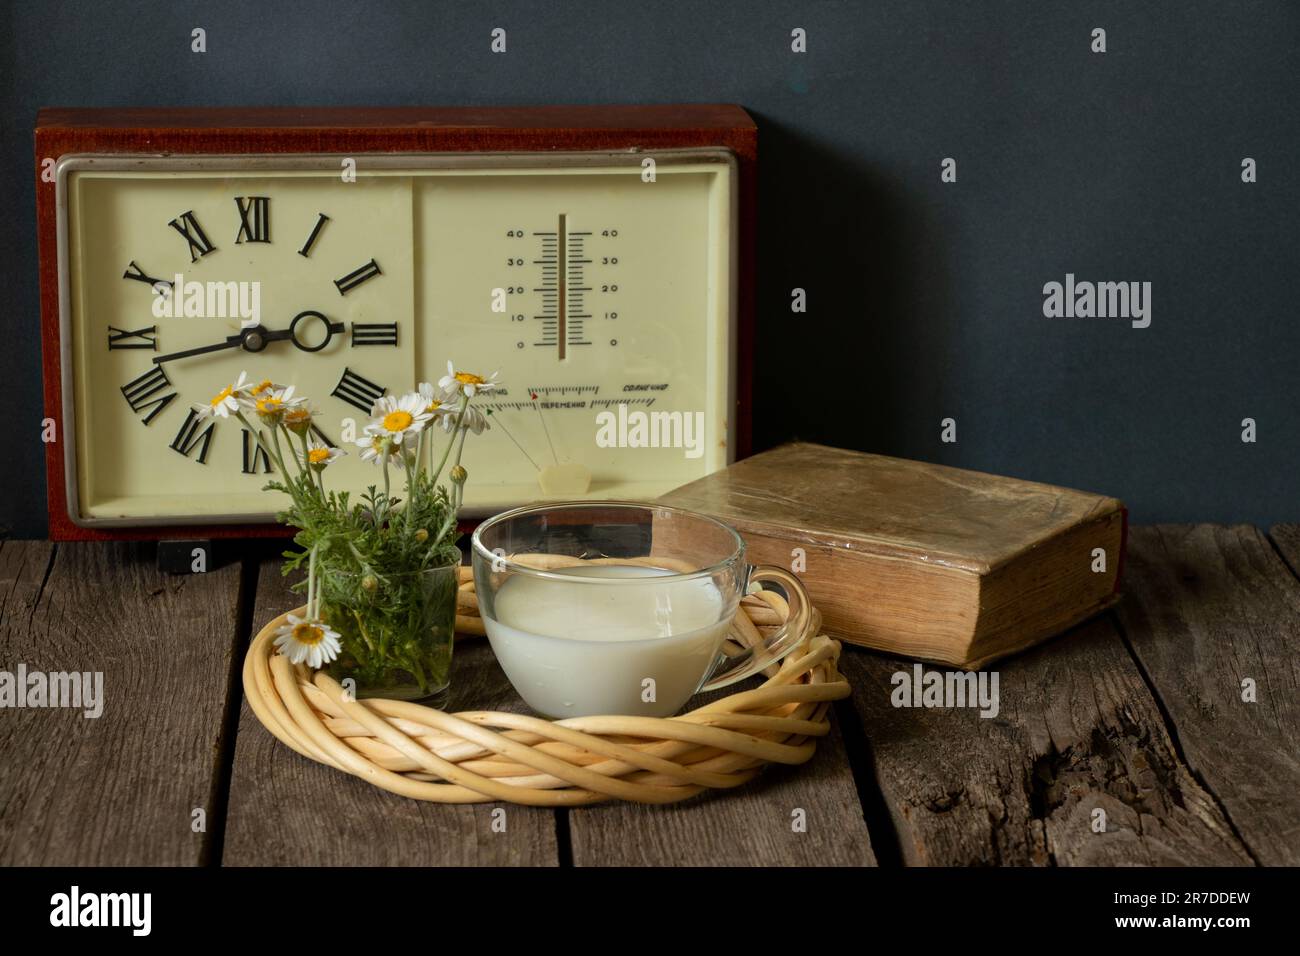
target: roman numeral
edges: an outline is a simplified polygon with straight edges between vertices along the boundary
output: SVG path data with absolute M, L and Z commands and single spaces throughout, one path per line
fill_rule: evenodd
M 190 409 L 184 422 L 169 447 L 188 458 L 198 446 L 199 452 L 197 459 L 198 463 L 205 464 L 209 450 L 216 421 L 209 422 L 205 429 L 200 430 L 201 420 L 194 409 Z
M 272 463 L 266 451 L 253 433 L 247 429 L 242 429 L 242 473 L 247 474 L 254 474 L 260 472 L 266 474 L 272 473 Z
M 171 281 L 156 278 L 147 274 L 132 260 L 129 264 L 127 270 L 123 273 L 123 278 L 142 282 L 150 286 L 151 288 L 159 284 L 163 284 L 170 289 L 173 284 Z
M 192 264 L 215 249 L 203 231 L 191 209 L 167 223 L 187 240 Z
M 298 252 L 302 257 L 309 257 L 310 252 L 318 237 L 325 223 L 329 221 L 329 217 L 323 213 L 318 213 L 318 219 L 310 233 L 304 245 Z
M 398 345 L 397 323 L 354 323 L 352 325 L 352 334 L 351 345 L 355 347 L 359 346 Z
M 143 419 L 143 424 L 148 425 L 176 396 L 175 392 L 163 395 L 156 394 L 172 385 L 160 365 L 153 368 L 120 389 L 133 411 L 138 414 L 150 409 Z
M 241 225 L 235 243 L 249 242 L 270 243 L 269 206 L 270 201 L 269 197 L 234 197 L 240 214 Z
M 339 279 L 333 280 L 341 295 L 344 295 L 362 283 L 382 273 L 376 261 L 372 258 L 368 263 Z
M 375 401 L 382 397 L 386 390 L 383 386 L 373 383 L 346 367 L 342 377 L 330 394 L 368 414 Z
M 109 325 L 108 330 L 108 346 L 109 350 L 126 349 L 144 349 L 157 350 L 157 326 L 153 326 L 134 330 L 122 330 Z

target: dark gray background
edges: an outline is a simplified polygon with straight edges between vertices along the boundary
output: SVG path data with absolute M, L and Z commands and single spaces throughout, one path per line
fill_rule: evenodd
M 760 449 L 791 436 L 1081 487 L 1125 498 L 1136 520 L 1300 520 L 1296 375 L 1300 346 L 1295 293 L 1300 255 L 1300 9 L 1284 2 L 972 2 L 770 3 L 191 3 L 141 2 L 7 4 L 10 29 L 0 31 L 6 182 L 2 243 L 0 380 L 7 405 L 0 445 L 0 525 L 23 537 L 45 533 L 32 130 L 38 106 L 213 105 L 404 105 L 735 102 L 748 108 L 761 126 L 756 441 Z M 1048 319 L 1042 315 L 1042 285 L 1071 272 L 1081 279 L 1152 281 L 1152 326 L 1138 331 L 1122 320 Z M 790 289 L 808 289 L 808 315 L 790 316 Z M 508 30 L 508 53 L 492 55 L 488 35 L 496 25 Z M 190 53 L 190 29 L 207 29 L 208 53 Z M 958 159 L 958 183 L 940 183 L 940 161 Z M 957 419 L 958 443 L 940 443 L 940 420 Z M 1089 52 L 1093 27 L 1107 29 L 1108 53 Z M 808 30 L 808 53 L 789 51 L 794 26 Z M 1241 159 L 1257 159 L 1259 182 L 1241 183 Z M 1258 443 L 1239 440 L 1244 417 L 1258 421 Z

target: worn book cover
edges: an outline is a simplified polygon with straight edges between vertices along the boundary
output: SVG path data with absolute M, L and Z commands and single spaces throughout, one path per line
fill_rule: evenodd
M 666 494 L 662 502 L 715 516 L 735 526 L 747 542 L 750 563 L 769 563 L 796 570 L 823 617 L 827 632 L 846 641 L 905 656 L 973 669 L 1059 633 L 1113 604 L 1118 595 L 1126 522 L 1124 505 L 1113 497 L 948 467 L 804 443 L 791 443 L 752 457 Z

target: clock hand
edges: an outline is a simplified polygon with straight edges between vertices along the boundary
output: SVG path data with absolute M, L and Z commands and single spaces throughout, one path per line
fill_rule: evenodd
M 257 352 L 263 350 L 267 344 L 274 341 L 291 340 L 297 349 L 308 352 L 316 352 L 326 348 L 334 334 L 342 333 L 345 329 L 344 322 L 331 322 L 322 313 L 310 310 L 299 313 L 286 329 L 270 330 L 260 326 L 253 327 L 244 331 L 242 345 L 248 351 Z M 320 322 L 324 327 L 324 336 L 320 342 L 313 344 L 299 337 L 299 327 L 303 322 L 313 320 Z
M 297 348 L 303 351 L 314 352 L 324 349 L 329 343 L 334 335 L 344 332 L 346 325 L 342 322 L 331 322 L 320 312 L 308 310 L 296 315 L 287 329 L 263 333 L 266 341 L 290 339 Z M 324 337 L 319 343 L 312 345 L 298 338 L 298 328 L 301 323 L 312 320 L 319 321 L 324 327 Z
M 298 349 L 308 352 L 320 351 L 328 345 L 334 334 L 345 332 L 344 322 L 331 322 L 323 314 L 313 311 L 305 311 L 296 315 L 287 329 L 271 330 L 259 325 L 247 328 L 236 334 L 228 337 L 222 342 L 155 357 L 152 363 L 160 364 L 173 360 L 233 348 L 241 347 L 250 352 L 260 352 L 272 341 L 291 340 Z M 298 327 L 303 321 L 315 319 L 325 326 L 325 336 L 318 344 L 312 345 L 298 338 Z
M 199 347 L 158 356 L 152 359 L 154 364 L 160 364 L 177 359 L 208 353 L 231 348 L 236 348 L 243 344 L 243 333 L 228 337 L 222 342 L 207 346 Z

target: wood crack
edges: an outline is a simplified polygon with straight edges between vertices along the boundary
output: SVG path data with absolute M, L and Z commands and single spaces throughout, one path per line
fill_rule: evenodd
M 56 543 L 51 546 L 49 557 L 40 583 L 32 603 L 28 619 L 29 626 L 34 619 L 51 577 L 59 551 L 59 545 Z
M 1300 731 L 1300 586 L 1287 560 L 1286 525 L 1274 543 L 1253 526 L 1171 525 L 1135 529 L 1130 538 L 1126 580 L 1129 596 L 1115 611 L 1116 628 L 1157 709 L 1162 724 L 1182 765 L 1255 865 L 1294 865 L 1300 861 L 1300 847 L 1292 836 L 1300 824 L 1300 764 L 1292 745 Z
M 892 675 L 911 666 L 858 651 L 847 655 L 842 666 L 854 687 L 853 702 L 876 755 L 877 777 L 908 865 L 1114 865 L 1119 863 L 1248 865 L 1251 861 L 1219 811 L 1170 744 L 1153 699 L 1111 623 L 1102 617 L 1042 647 L 999 664 L 1001 714 L 989 720 L 963 708 L 899 708 L 891 704 Z
M 1141 659 L 1134 650 L 1121 621 L 1116 617 L 1114 623 L 1161 716 L 1164 727 L 1175 753 L 1190 775 L 1205 792 L 1223 818 L 1226 825 L 1241 844 L 1243 852 L 1247 854 L 1255 866 L 1262 865 L 1248 842 L 1242 835 L 1223 802 L 1203 775 L 1188 761 L 1179 739 L 1177 727 L 1158 689 L 1143 665 Z M 1214 709 L 1212 705 L 1198 699 L 1195 704 L 1209 721 L 1214 719 Z

